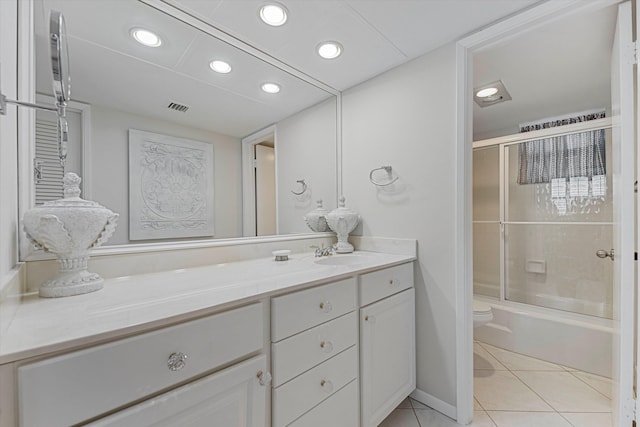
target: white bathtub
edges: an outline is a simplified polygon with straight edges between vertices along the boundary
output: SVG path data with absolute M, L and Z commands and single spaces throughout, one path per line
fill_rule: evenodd
M 610 320 L 580 315 L 511 302 L 501 302 L 493 298 L 474 295 L 474 298 L 491 305 L 493 313 L 493 320 L 485 325 L 474 329 L 474 339 L 502 348 L 537 358 L 610 378 L 612 366 L 613 322 Z

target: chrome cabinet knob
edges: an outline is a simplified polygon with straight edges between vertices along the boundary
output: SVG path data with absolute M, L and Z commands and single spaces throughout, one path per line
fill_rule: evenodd
M 613 262 L 614 259 L 614 249 L 611 249 L 608 253 L 606 250 L 602 250 L 602 249 L 595 252 L 596 256 L 602 259 L 609 257 L 610 257 Z
M 322 388 L 326 393 L 330 393 L 332 392 L 334 388 L 333 383 L 329 380 L 323 380 L 325 379 L 321 380 L 320 385 Z
M 324 301 L 319 304 L 319 307 L 322 312 L 327 313 L 331 312 L 332 308 L 332 305 L 330 301 Z
M 333 350 L 333 346 L 332 342 L 327 340 L 328 341 L 321 341 L 320 346 L 323 352 L 327 353 L 331 353 Z
M 272 378 L 271 374 L 268 372 L 264 372 L 261 370 L 259 371 L 258 371 L 256 375 L 258 379 L 261 386 L 265 386 L 271 382 Z
M 188 357 L 186 354 L 179 352 L 174 352 L 168 357 L 167 365 L 170 371 L 178 371 L 182 369 L 186 366 L 186 361 Z

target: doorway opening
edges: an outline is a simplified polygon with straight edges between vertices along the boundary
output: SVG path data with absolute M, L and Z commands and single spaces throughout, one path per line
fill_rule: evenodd
M 274 125 L 242 139 L 243 163 L 243 236 L 248 237 L 278 235 L 277 208 L 277 194 L 276 173 L 277 161 L 276 134 Z

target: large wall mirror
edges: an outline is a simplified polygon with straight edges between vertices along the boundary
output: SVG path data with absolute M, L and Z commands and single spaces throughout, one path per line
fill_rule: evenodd
M 191 25 L 185 14 L 167 4 L 130 0 L 122 1 L 34 0 L 36 89 L 37 101 L 50 102 L 52 92 L 49 71 L 48 19 L 50 10 L 62 11 L 67 23 L 71 76 L 71 102 L 68 109 L 69 135 L 68 159 L 64 170 L 76 172 L 83 177 L 83 198 L 94 200 L 120 214 L 119 226 L 108 245 L 146 244 L 172 241 L 220 239 L 309 232 L 302 215 L 315 208 L 315 200 L 322 199 L 327 210 L 337 206 L 337 95 L 216 38 L 200 25 Z M 63 173 L 49 147 L 54 117 L 39 111 L 35 121 L 35 164 L 41 174 L 34 193 L 37 204 L 62 196 L 55 182 Z M 209 202 L 213 202 L 213 226 L 202 234 L 187 231 L 193 214 Z M 151 30 L 159 37 L 158 46 L 145 46 L 134 39 L 135 29 Z M 195 177 L 204 171 L 211 176 L 205 191 L 198 187 L 196 196 L 192 194 Z M 215 60 L 225 61 L 232 69 L 227 73 L 213 71 L 211 63 Z M 203 147 L 212 153 L 212 160 L 194 159 L 194 150 Z M 143 136 L 144 154 L 135 153 L 133 137 Z M 276 83 L 281 91 L 269 94 L 260 88 L 265 83 Z M 146 228 L 149 233 L 134 233 L 136 227 Z

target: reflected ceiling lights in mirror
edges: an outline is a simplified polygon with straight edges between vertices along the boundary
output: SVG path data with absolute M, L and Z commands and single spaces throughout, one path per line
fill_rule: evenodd
M 162 42 L 161 38 L 153 32 L 142 28 L 133 28 L 131 32 L 132 37 L 139 43 L 148 47 L 157 47 L 161 46 Z
M 288 18 L 287 9 L 283 5 L 276 3 L 267 3 L 262 6 L 259 11 L 259 15 L 262 21 L 268 25 L 277 27 L 285 24 Z
M 320 56 L 325 59 L 334 59 L 341 55 L 343 51 L 343 47 L 339 42 L 333 41 L 326 41 L 319 44 L 317 48 L 317 51 Z
M 262 84 L 261 89 L 265 92 L 270 94 L 274 94 L 280 92 L 280 86 L 275 83 L 267 82 Z
M 232 68 L 231 68 L 230 64 L 224 61 L 220 60 L 214 60 L 209 63 L 211 69 L 217 73 L 226 74 L 230 72 Z

